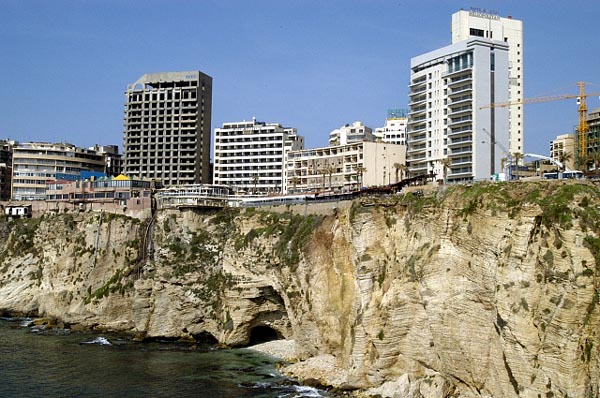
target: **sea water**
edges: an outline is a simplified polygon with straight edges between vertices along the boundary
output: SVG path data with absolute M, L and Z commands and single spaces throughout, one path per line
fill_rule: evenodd
M 276 371 L 276 359 L 245 349 L 218 349 L 208 346 L 195 346 L 170 342 L 139 343 L 116 335 L 83 333 L 64 330 L 29 327 L 29 319 L 0 319 L 0 397 L 145 397 L 160 397 L 243 398 L 250 397 L 273 398 L 328 397 L 325 391 L 299 385 Z

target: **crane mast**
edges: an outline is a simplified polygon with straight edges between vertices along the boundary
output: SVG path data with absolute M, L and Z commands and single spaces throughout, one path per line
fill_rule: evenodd
M 585 82 L 578 82 L 580 94 L 578 98 L 579 108 L 579 121 L 578 125 L 579 141 L 579 158 L 580 166 L 584 162 L 586 157 L 587 151 L 587 133 L 588 129 L 587 120 L 587 110 L 585 88 Z

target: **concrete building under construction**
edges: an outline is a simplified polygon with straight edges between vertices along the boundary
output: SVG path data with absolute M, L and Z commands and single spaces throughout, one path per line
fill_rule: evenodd
M 125 93 L 124 140 L 125 174 L 132 177 L 160 180 L 164 186 L 184 184 L 208 183 L 210 178 L 211 109 L 212 105 L 212 77 L 198 71 L 189 72 L 172 72 L 145 74 L 134 83 L 129 85 Z

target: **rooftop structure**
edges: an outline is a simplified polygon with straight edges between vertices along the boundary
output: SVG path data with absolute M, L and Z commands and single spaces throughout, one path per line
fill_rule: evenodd
M 126 89 L 124 139 L 125 173 L 130 176 L 160 180 L 166 186 L 170 185 L 208 183 L 210 172 L 210 148 L 212 93 L 212 77 L 197 71 L 189 72 L 173 72 L 146 74 Z
M 351 124 L 347 124 L 330 132 L 329 139 L 329 145 L 331 146 L 344 145 L 357 142 L 366 141 L 374 141 L 375 138 L 372 133 L 372 128 L 365 126 L 361 121 L 356 121 Z
M 376 128 L 373 134 L 376 140 L 384 142 L 402 145 L 406 145 L 406 134 L 408 119 L 408 110 L 402 109 L 390 109 L 388 113 L 384 127 Z

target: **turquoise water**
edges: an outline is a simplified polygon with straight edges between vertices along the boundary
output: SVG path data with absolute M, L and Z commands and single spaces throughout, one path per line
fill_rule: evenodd
M 27 322 L 21 319 L 2 319 L 0 323 L 0 397 L 164 397 L 241 398 L 250 397 L 273 398 L 292 398 L 328 396 L 325 392 L 297 385 L 277 372 L 274 359 L 244 349 L 218 350 L 208 346 L 200 347 L 167 342 L 139 343 L 121 337 L 104 334 L 79 333 L 62 330 L 40 330 L 24 326 Z

